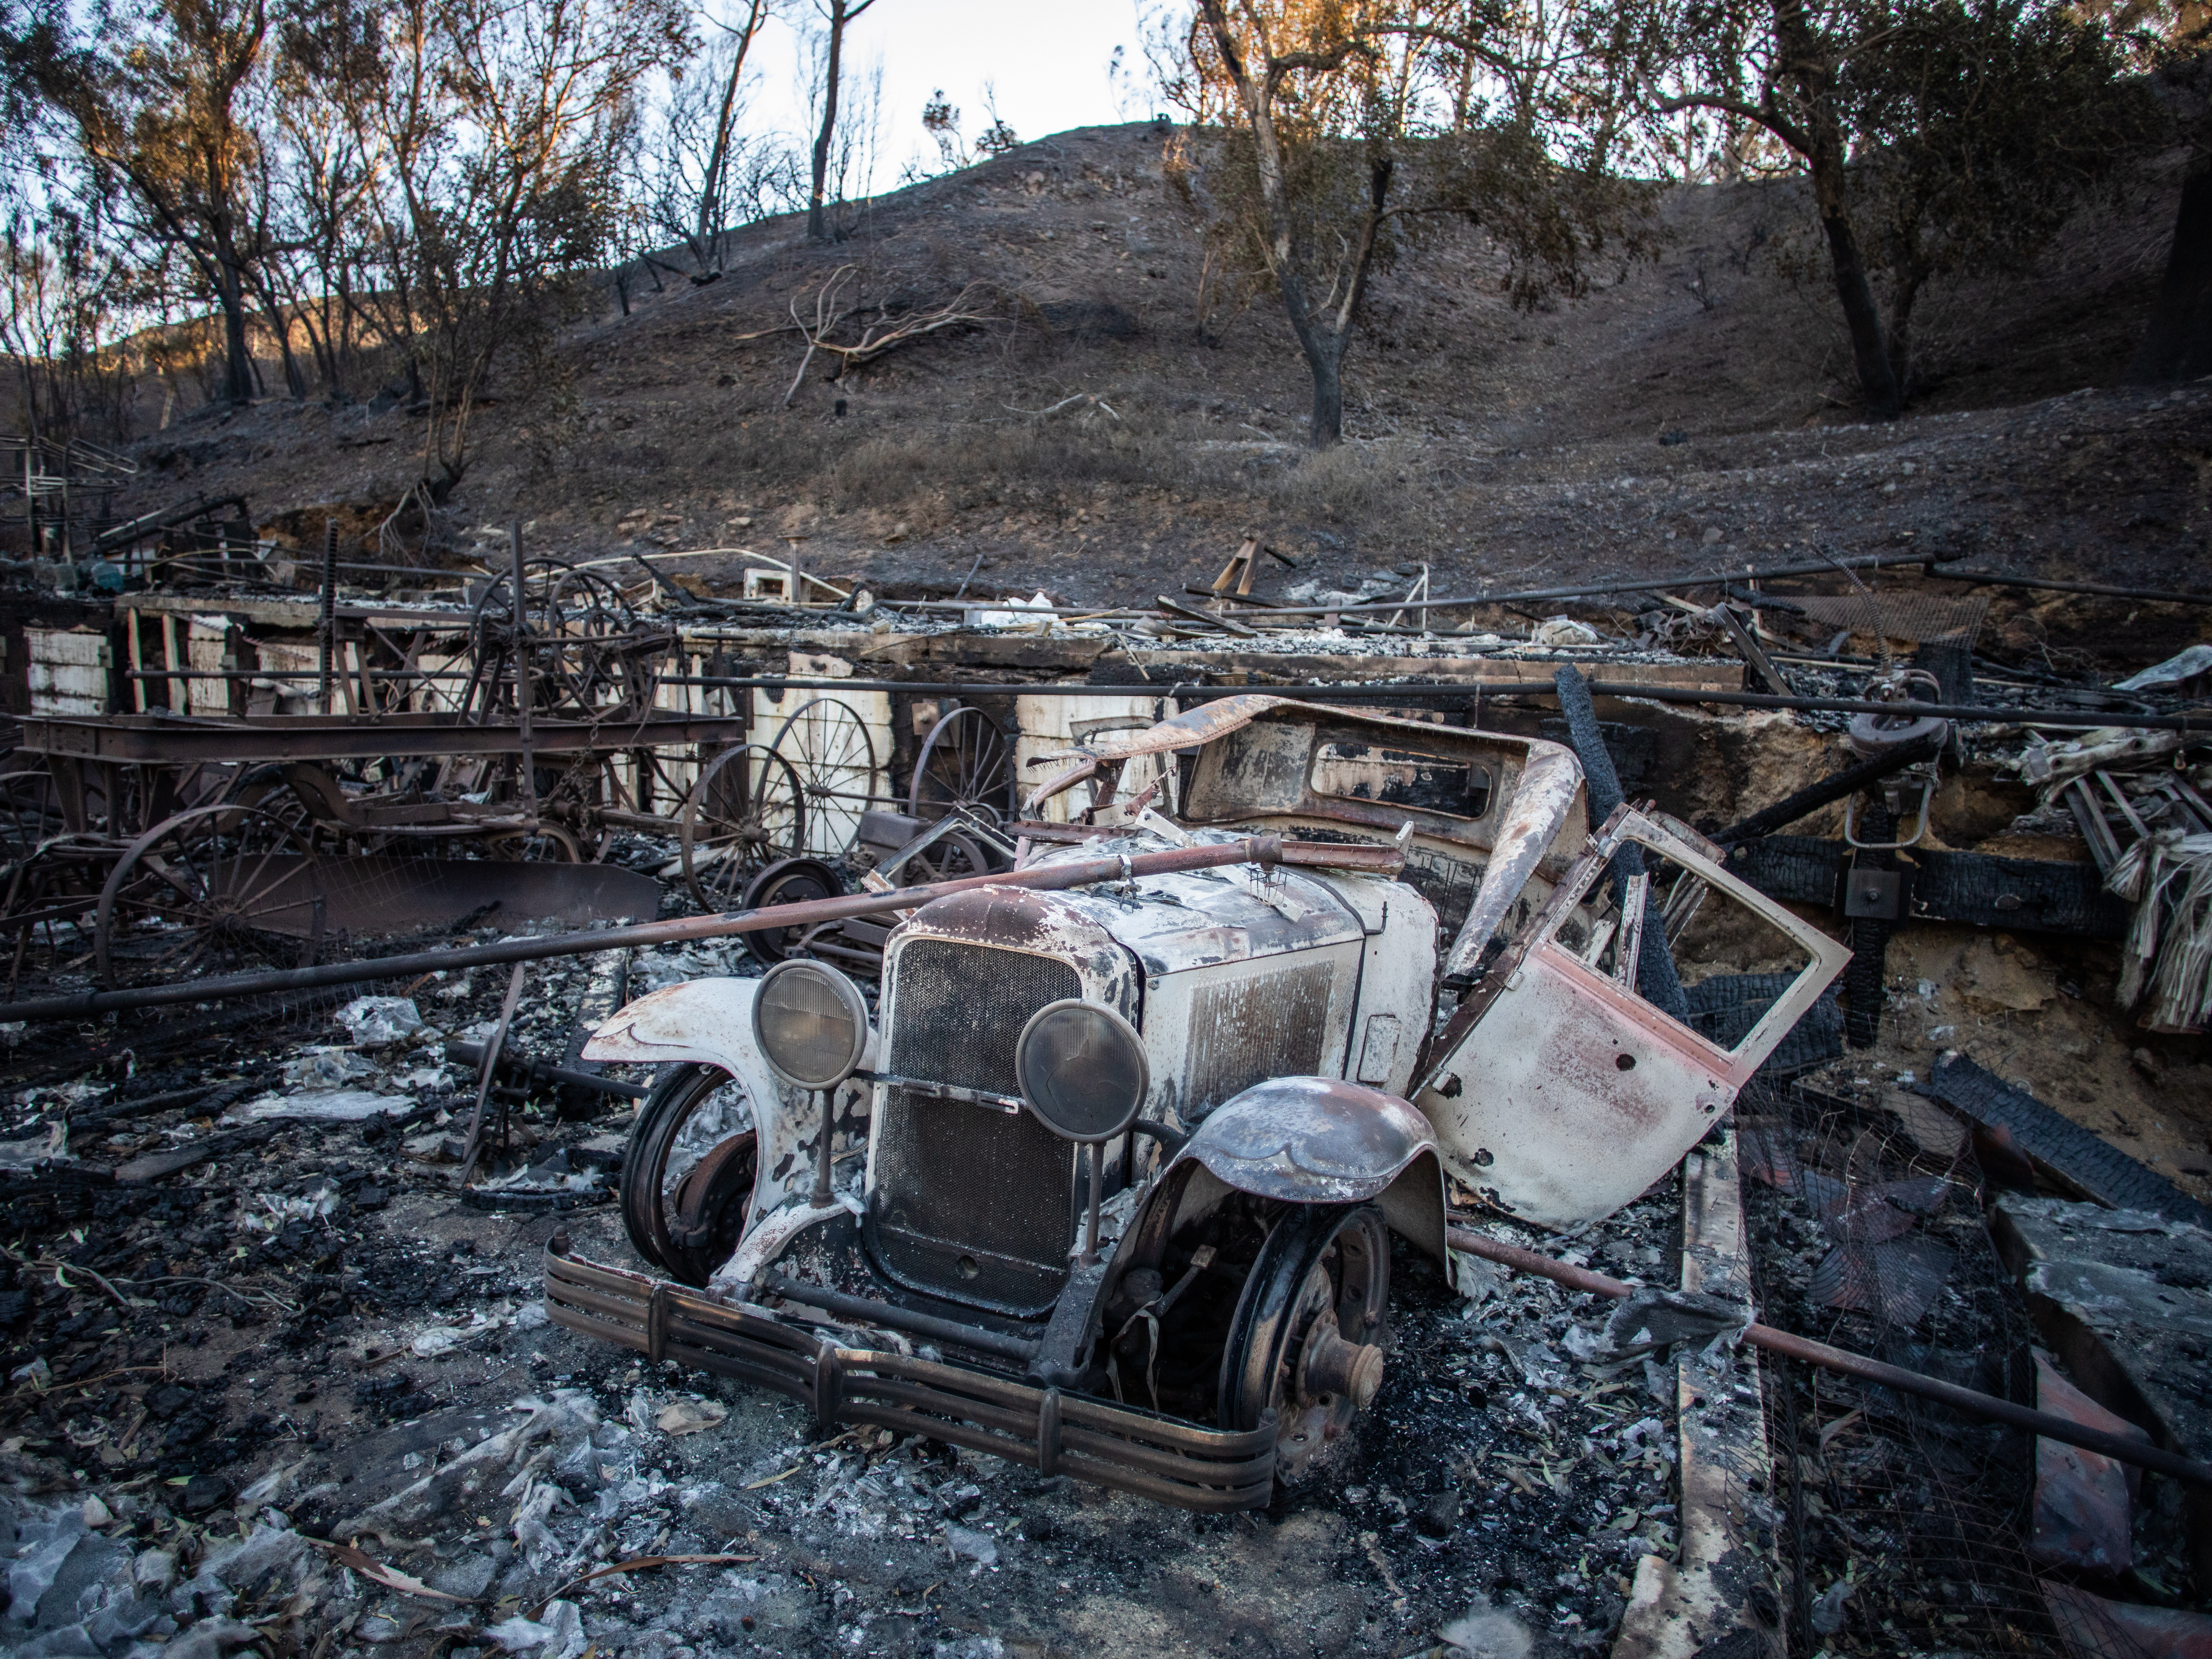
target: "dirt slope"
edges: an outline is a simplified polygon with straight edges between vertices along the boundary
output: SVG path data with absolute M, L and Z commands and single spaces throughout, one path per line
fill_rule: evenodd
M 1072 132 L 882 200 L 833 248 L 810 247 L 791 219 L 746 230 L 729 276 L 704 288 L 678 281 L 574 326 L 562 395 L 507 398 L 479 417 L 479 459 L 452 501 L 458 536 L 522 517 L 535 546 L 568 550 L 807 543 L 812 568 L 863 576 L 879 591 L 946 590 L 974 567 L 981 592 L 1042 586 L 1071 599 L 1131 599 L 1212 574 L 1247 525 L 1328 583 L 1425 560 L 1446 590 L 1753 559 L 1787 548 L 1968 550 L 2012 569 L 2183 583 L 2206 548 L 2212 456 L 2203 398 L 2114 391 L 2161 260 L 2172 191 L 2154 175 L 2120 209 L 2084 218 L 2037 270 L 1936 294 L 1921 328 L 1931 386 L 1911 417 L 1884 426 L 1855 422 L 1832 299 L 1784 273 L 1810 247 L 1800 198 L 1785 185 L 1676 189 L 1662 204 L 1669 240 L 1656 262 L 1602 270 L 1586 299 L 1519 315 L 1498 294 L 1496 258 L 1468 231 L 1384 275 L 1348 369 L 1351 442 L 1318 458 L 1301 450 L 1307 383 L 1275 299 L 1261 295 L 1209 349 L 1193 325 L 1202 251 L 1194 223 L 1162 175 L 1160 136 L 1136 125 Z M 366 522 L 415 475 L 417 425 L 385 403 L 332 408 L 278 403 L 179 423 L 149 441 L 141 501 L 242 488 L 264 520 L 315 529 L 332 505 Z M 982 283 L 1007 322 L 920 343 L 830 383 L 818 356 L 784 408 L 803 348 L 784 325 L 843 265 L 866 303 L 927 304 Z M 1044 418 L 1030 413 L 1081 392 L 1102 399 Z

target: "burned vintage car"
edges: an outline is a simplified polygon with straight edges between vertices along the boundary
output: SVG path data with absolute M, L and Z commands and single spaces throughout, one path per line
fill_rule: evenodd
M 1196 1509 L 1254 1506 L 1330 1445 L 1384 1381 L 1392 1234 L 1443 1262 L 1447 1196 L 1551 1227 L 1602 1215 L 1635 1196 L 1702 1136 L 1846 960 L 1842 948 L 1724 872 L 1711 844 L 1659 815 L 1624 809 L 1592 835 L 1577 759 L 1559 744 L 1241 695 L 1080 750 L 1036 795 L 1080 790 L 1090 838 L 1027 855 L 1018 872 L 921 905 L 890 933 L 877 1006 L 831 965 L 793 959 L 760 979 L 696 981 L 641 998 L 602 1024 L 586 1054 L 664 1066 L 635 1122 L 622 1181 L 629 1239 L 662 1278 L 548 1254 L 548 1308 L 568 1328 L 789 1394 L 830 1422 L 881 1424 Z M 1038 891 L 1057 871 L 1086 884 Z

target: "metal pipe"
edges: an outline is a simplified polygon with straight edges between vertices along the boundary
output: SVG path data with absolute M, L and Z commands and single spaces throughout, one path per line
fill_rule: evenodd
M 510 524 L 510 541 L 513 622 L 513 670 L 517 705 L 520 745 L 520 778 L 526 817 L 534 828 L 539 816 L 532 748 L 532 702 L 534 694 L 526 635 L 522 538 L 520 520 Z
M 1977 585 L 2076 593 L 2141 601 L 2212 606 L 2212 596 L 2161 590 L 2131 588 L 2067 580 L 2012 576 L 1984 572 L 1929 569 L 1927 576 Z
M 1747 1328 L 1743 1340 L 1770 1352 L 1923 1398 L 2166 1475 L 2184 1484 L 2212 1489 L 2212 1466 L 2143 1441 L 2096 1429 L 1939 1379 L 1754 1322 Z M 1630 1297 L 1637 1288 L 1606 1275 L 1505 1243 L 1467 1228 L 1448 1227 L 1448 1245 L 1509 1267 L 1544 1277 L 1569 1288 L 1618 1299 Z
M 1098 857 L 893 890 L 629 926 L 500 940 L 483 945 L 112 990 L 54 995 L 0 1006 L 0 1022 L 76 1018 L 112 1012 L 403 977 L 479 965 L 499 965 L 635 947 L 671 945 L 882 914 L 920 907 L 942 896 L 991 885 L 1054 891 L 1146 875 L 1193 871 L 1242 863 L 1394 872 L 1402 867 L 1402 855 L 1389 846 L 1287 842 L 1271 835 L 1121 857 Z
M 335 608 L 337 583 L 335 568 L 338 530 L 336 519 L 325 520 L 319 629 L 319 709 L 325 716 L 331 713 L 331 688 L 335 641 Z
M 753 688 L 817 693 L 880 691 L 939 696 L 1154 696 L 1189 702 L 1256 693 L 1311 701 L 1352 701 L 1365 703 L 1416 702 L 1477 697 L 1557 696 L 1553 686 L 1541 681 L 1335 682 L 1224 687 L 1183 682 L 1129 684 L 1084 682 L 946 684 L 917 680 L 794 680 L 782 677 L 670 677 L 662 682 L 734 690 Z M 1969 723 L 2013 724 L 2091 730 L 2113 726 L 2212 732 L 2212 714 L 2152 714 L 2111 709 L 2078 713 L 2018 706 L 1902 704 L 1863 699 L 1796 696 L 1592 680 L 1589 689 L 1596 695 L 1677 704 L 1703 703 L 1796 711 L 1894 714 L 1909 707 L 1914 714 Z M 286 678 L 283 671 L 125 672 L 130 678 L 265 679 Z M 422 678 L 459 678 L 459 674 L 419 673 Z M 252 731 L 252 722 L 239 721 L 223 729 Z M 1563 661 L 1546 665 L 1581 667 L 1581 663 Z M 680 713 L 655 717 L 681 720 Z M 379 727 L 398 733 L 406 728 Z
M 642 1098 L 651 1091 L 647 1085 L 621 1082 L 609 1078 L 551 1065 L 514 1053 L 511 1048 L 501 1054 L 498 1066 L 503 1074 L 520 1079 L 520 1087 L 535 1088 L 542 1085 L 580 1089 L 630 1099 Z M 475 1069 L 482 1065 L 486 1044 L 460 1040 L 449 1040 L 443 1048 L 447 1058 Z
M 1827 574 L 1841 570 L 1878 568 L 1905 565 L 1931 566 L 1947 556 L 1928 553 L 1900 553 L 1759 568 L 1746 568 L 1708 573 L 1683 573 L 1656 580 L 1605 581 L 1546 589 L 1424 599 L 1420 604 L 1428 609 L 1572 599 L 1582 598 L 1658 592 L 1671 588 L 1716 586 L 1741 581 Z M 1272 605 L 1268 615 L 1340 615 L 1407 609 L 1405 599 L 1337 605 Z
M 756 687 L 809 692 L 877 690 L 936 696 L 1155 696 L 1188 702 L 1257 693 L 1304 700 L 1413 702 L 1482 696 L 1557 697 L 1554 685 L 1542 681 L 1335 682 L 1223 687 L 1182 682 L 1119 685 L 1086 683 L 951 684 L 897 680 L 795 680 L 762 677 L 741 677 L 702 679 L 726 689 Z M 2212 714 L 2160 715 L 2106 711 L 2076 713 L 2020 707 L 1882 702 L 1864 699 L 1797 696 L 1591 680 L 1588 687 L 1595 695 L 1681 704 L 1705 703 L 1765 708 L 1895 715 L 1902 711 L 1957 721 L 2094 729 L 2115 726 L 2212 732 Z M 1583 665 L 1565 661 L 1545 665 L 1552 667 Z
M 763 1273 L 757 1282 L 762 1291 L 861 1322 L 903 1331 L 1018 1361 L 1027 1361 L 1037 1352 L 1039 1343 L 799 1281 L 775 1271 Z
M 1794 793 L 1718 833 L 1714 839 L 1723 847 L 1758 839 L 1908 767 L 1932 758 L 1943 747 L 1936 734 L 1931 734 L 1883 754 L 1862 761 Z

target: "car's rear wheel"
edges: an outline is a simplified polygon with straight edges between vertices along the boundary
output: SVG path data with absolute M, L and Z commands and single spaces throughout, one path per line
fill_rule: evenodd
M 700 1286 L 733 1253 L 748 1216 L 758 1165 L 754 1106 L 745 1089 L 720 1067 L 686 1062 L 663 1070 L 645 1100 L 631 1131 L 622 1173 L 622 1212 L 630 1241 L 640 1255 L 684 1283 Z
M 1243 1285 L 1223 1353 L 1218 1392 L 1220 1427 L 1235 1430 L 1255 1429 L 1272 1410 L 1278 1424 L 1277 1474 L 1291 1477 L 1339 1437 L 1381 1385 L 1389 1274 L 1389 1232 L 1380 1209 L 1370 1205 L 1299 1206 L 1287 1210 L 1272 1227 Z

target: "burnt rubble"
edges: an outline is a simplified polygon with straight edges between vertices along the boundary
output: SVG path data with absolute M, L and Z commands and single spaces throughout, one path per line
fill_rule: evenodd
M 641 946 L 593 945 L 592 931 L 1006 870 L 1016 844 L 1117 826 L 1112 791 L 1039 814 L 1030 793 L 1076 754 L 1216 696 L 1279 684 L 1467 728 L 1591 742 L 1559 724 L 1562 666 L 1592 683 L 1597 750 L 1627 799 L 1654 799 L 1735 875 L 1857 953 L 1702 1146 L 1604 1220 L 1543 1232 L 1454 1183 L 1452 1223 L 1650 1290 L 1709 1296 L 1772 1327 L 2204 1458 L 2203 1206 L 2212 1191 L 2201 911 L 2212 765 L 2195 709 L 2205 665 L 2185 653 L 2118 688 L 1977 658 L 1966 640 L 1919 640 L 1780 577 L 1700 606 L 1650 599 L 1446 634 L 1395 575 L 1389 613 L 1346 612 L 1362 593 L 1288 594 L 1326 609 L 1290 629 L 1218 598 L 1090 621 L 940 613 L 940 621 L 732 601 L 710 620 L 657 592 L 623 599 L 662 666 L 593 707 L 679 711 L 695 727 L 646 764 L 598 734 L 539 766 L 562 709 L 501 729 L 500 759 L 464 779 L 362 756 L 306 756 L 328 784 L 275 787 L 258 753 L 222 762 L 319 860 L 383 884 L 321 884 L 314 922 L 261 960 L 216 928 L 204 955 L 160 969 L 166 921 L 113 935 L 124 966 L 98 964 L 93 905 L 132 838 L 62 825 L 62 797 L 19 785 L 16 821 L 64 830 L 18 848 L 11 1002 L 196 981 L 191 999 L 0 1028 L 0 1552 L 9 1562 L 0 1641 L 21 1654 L 638 1656 L 876 1651 L 970 1659 L 1088 1651 L 1417 1654 L 2138 1654 L 2212 1630 L 2203 1492 L 1739 1341 L 1742 1322 L 1640 1330 L 1605 1299 L 1456 1250 L 1442 1265 L 1395 1237 L 1383 1387 L 1337 1445 L 1253 1510 L 1202 1516 L 876 1425 L 829 1427 L 781 1395 L 580 1336 L 547 1316 L 547 1249 L 636 1267 L 617 1198 L 645 1067 L 585 1058 L 584 1043 L 617 1010 L 672 984 L 757 975 L 782 952 L 817 951 L 871 982 L 895 913 Z M 728 882 L 699 848 L 732 823 L 700 757 L 742 741 L 796 757 L 821 822 Z M 1733 1047 L 1790 979 L 1744 973 L 1685 1002 L 1698 1032 Z M 288 616 L 261 635 L 273 708 L 330 701 Z M 359 981 L 216 996 L 224 973 L 289 971 L 312 958 Z M 577 660 L 522 630 L 476 665 L 575 677 Z M 480 853 L 513 836 L 514 864 L 383 837 L 436 811 Z M 558 933 L 568 953 L 511 968 L 453 953 Z M 844 811 L 834 744 L 867 733 L 860 802 Z M 139 716 L 46 712 L 48 730 L 131 731 Z M 1912 755 L 1826 799 L 1801 799 L 1870 756 Z M 10 763 L 46 779 L 65 745 L 42 737 Z M 495 909 L 471 870 L 570 872 L 505 880 Z M 982 709 L 1005 753 L 976 744 L 958 709 Z M 550 848 L 527 798 L 582 858 Z M 169 720 L 217 714 L 179 691 Z

